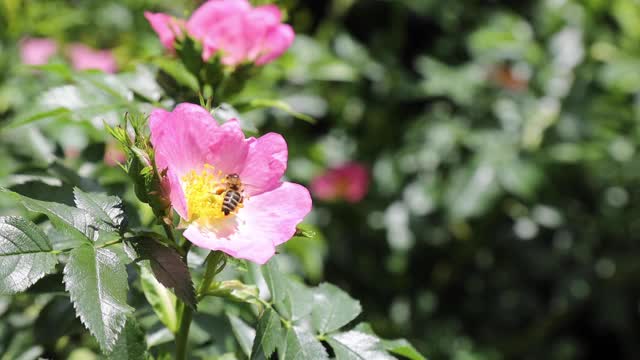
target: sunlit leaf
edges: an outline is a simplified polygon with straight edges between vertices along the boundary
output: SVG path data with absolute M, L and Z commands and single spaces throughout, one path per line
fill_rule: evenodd
M 291 320 L 297 320 L 309 314 L 312 308 L 312 295 L 309 289 L 302 284 L 287 278 L 284 274 L 280 272 L 277 262 L 273 257 L 266 265 L 262 266 L 262 272 L 271 294 L 274 305 L 280 314 Z
M 380 339 L 373 335 L 354 330 L 346 332 L 331 335 L 327 340 L 336 354 L 336 360 L 371 360 L 369 359 L 392 360 L 396 358 L 386 353 Z
M 28 220 L 18 217 L 0 217 L 0 294 L 11 294 L 24 291 L 45 275 L 54 271 L 57 259 L 43 231 L 37 226 Z
M 313 290 L 313 299 L 312 322 L 313 326 L 319 333 L 324 334 L 338 329 L 347 324 L 358 316 L 362 310 L 359 302 L 340 289 L 333 285 L 324 283 Z
M 94 336 L 104 351 L 112 350 L 127 320 L 127 316 L 134 310 L 127 305 L 127 297 L 128 285 L 126 269 L 118 254 L 111 248 L 95 248 L 87 243 L 75 249 L 70 252 L 68 262 L 64 270 L 64 283 L 78 315 L 83 323 Z
M 160 320 L 171 332 L 175 333 L 178 328 L 178 324 L 177 315 L 175 310 L 177 303 L 176 296 L 157 280 L 151 271 L 145 266 L 140 266 L 140 275 L 141 283 L 144 295 L 147 300 Z
M 29 198 L 8 190 L 0 188 L 0 191 L 5 191 L 21 202 L 24 207 L 28 210 L 46 215 L 55 227 L 66 236 L 70 236 L 80 242 L 88 242 L 91 240 L 96 240 L 98 236 L 98 227 L 95 223 L 95 219 L 87 212 L 83 210 L 58 203 L 41 201 Z
M 259 320 L 257 325 L 255 339 L 252 346 L 251 359 L 254 360 L 260 359 L 259 353 L 263 355 L 268 360 L 276 349 L 281 340 L 284 333 L 281 324 L 280 316 L 273 310 L 268 307 L 263 313 Z
M 122 200 L 116 196 L 109 196 L 105 194 L 93 193 L 86 193 L 78 188 L 74 188 L 75 203 L 77 207 L 86 211 L 104 226 L 100 227 L 104 230 L 121 230 L 121 228 L 125 219 Z
M 256 331 L 242 320 L 236 316 L 231 314 L 227 314 L 234 334 L 242 350 L 246 356 L 251 356 L 251 349 L 256 333 Z
M 329 358 L 327 352 L 323 346 L 315 337 L 312 333 L 298 326 L 294 326 L 287 329 L 284 337 L 278 349 L 278 353 L 279 359 L 286 360 L 320 360 Z

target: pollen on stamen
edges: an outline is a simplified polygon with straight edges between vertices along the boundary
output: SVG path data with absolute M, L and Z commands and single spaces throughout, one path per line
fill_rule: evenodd
M 216 171 L 213 166 L 206 164 L 203 170 L 199 172 L 193 170 L 182 177 L 183 188 L 185 193 L 185 198 L 187 203 L 188 221 L 208 222 L 226 217 L 222 211 L 222 203 L 224 198 L 224 194 L 217 191 L 223 184 L 223 173 L 219 170 Z

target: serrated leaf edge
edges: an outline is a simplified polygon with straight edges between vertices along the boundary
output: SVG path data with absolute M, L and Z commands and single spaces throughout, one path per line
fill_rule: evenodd
M 68 287 L 67 278 L 67 266 L 65 266 L 63 270 L 63 281 L 65 285 L 65 289 L 69 294 L 72 304 L 76 314 L 76 318 L 79 318 L 82 323 L 85 327 L 92 335 L 96 340 L 101 347 L 102 348 L 102 344 L 101 344 L 93 330 L 89 326 L 87 321 L 83 315 L 78 311 L 77 303 Z M 126 324 L 127 318 L 125 315 L 120 325 L 119 322 L 116 327 L 114 332 L 116 335 L 112 341 L 107 341 L 106 348 L 102 349 L 104 353 L 108 353 L 111 352 L 123 330 Z M 129 287 L 127 282 L 127 292 Z M 130 307 L 129 311 L 130 313 L 132 309 Z M 82 246 L 88 246 L 87 244 Z M 93 249 L 96 251 L 99 249 Z M 101 300 L 100 302 L 100 307 L 101 306 Z

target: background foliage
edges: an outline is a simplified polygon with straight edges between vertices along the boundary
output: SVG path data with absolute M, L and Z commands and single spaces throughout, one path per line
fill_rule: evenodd
M 368 196 L 359 204 L 316 202 L 310 220 L 325 236 L 293 240 L 286 245 L 279 264 L 314 286 L 328 279 L 359 299 L 366 312 L 359 317 L 385 338 L 407 337 L 431 359 L 580 359 L 640 357 L 637 335 L 640 331 L 636 230 L 640 226 L 636 201 L 640 159 L 637 155 L 640 77 L 640 4 L 632 0 L 450 1 L 420 0 L 368 1 L 364 0 L 304 1 L 280 0 L 299 36 L 286 56 L 263 70 L 236 99 L 236 108 L 221 107 L 217 117 L 231 116 L 237 109 L 248 132 L 284 132 L 290 147 L 289 178 L 307 185 L 324 168 L 353 159 L 364 163 L 371 169 L 372 183 Z M 194 8 L 197 2 L 141 1 L 35 1 L 3 0 L 0 4 L 0 145 L 0 185 L 38 199 L 73 203 L 73 186 L 123 196 L 131 225 L 148 224 L 152 216 L 147 208 L 133 209 L 133 192 L 121 170 L 101 163 L 111 141 L 101 128 L 102 120 L 115 124 L 124 111 L 168 104 L 162 88 L 154 80 L 158 67 L 169 73 L 178 71 L 161 60 L 162 48 L 141 14 L 145 10 L 164 10 L 180 16 Z M 7 359 L 47 353 L 84 356 L 98 347 L 73 317 L 68 299 L 43 293 L 40 282 L 26 294 L 0 298 L 0 352 Z M 37 72 L 20 64 L 17 46 L 24 35 L 53 37 L 63 44 L 77 40 L 99 48 L 113 48 L 124 73 L 115 76 L 70 72 L 62 55 Z M 243 99 L 279 99 L 297 112 L 316 118 L 315 125 L 298 120 L 289 113 Z M 165 84 L 159 76 L 160 85 L 187 89 L 197 87 L 190 78 L 175 76 L 176 83 Z M 133 290 L 133 303 L 139 316 L 151 313 L 140 293 Z M 1 196 L 3 214 L 21 214 L 12 197 Z M 207 334 L 229 334 L 228 329 L 201 329 L 201 344 L 208 344 Z M 161 339 L 151 331 L 155 325 L 143 323 L 149 341 Z M 213 303 L 203 316 L 221 316 Z M 331 324 L 318 324 L 327 331 Z

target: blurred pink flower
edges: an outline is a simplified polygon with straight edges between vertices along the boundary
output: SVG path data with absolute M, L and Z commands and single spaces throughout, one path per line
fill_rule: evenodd
M 222 54 L 222 61 L 225 65 L 234 66 L 244 62 L 253 62 L 258 65 L 264 65 L 274 60 L 285 52 L 293 42 L 295 35 L 291 26 L 282 23 L 282 13 L 276 5 L 266 5 L 254 7 L 246 0 L 210 0 L 198 8 L 186 23 L 186 29 L 189 35 L 203 44 L 202 58 L 206 61 L 218 52 Z M 174 26 L 169 15 L 147 13 L 147 18 L 165 46 L 173 50 L 174 32 Z
M 288 146 L 280 134 L 269 133 L 259 138 L 245 138 L 236 119 L 219 126 L 208 111 L 197 105 L 184 103 L 177 106 L 172 113 L 157 108 L 150 115 L 151 141 L 155 151 L 155 161 L 159 171 L 166 171 L 165 188 L 173 207 L 186 224 L 185 237 L 195 245 L 206 249 L 222 251 L 234 257 L 245 259 L 261 264 L 266 262 L 274 255 L 276 246 L 289 240 L 295 233 L 296 227 L 311 210 L 311 198 L 307 189 L 301 185 L 280 181 L 287 167 Z M 236 210 L 227 215 L 222 210 L 225 194 L 226 175 L 237 174 L 244 185 L 244 200 Z
M 57 44 L 54 39 L 44 38 L 25 38 L 20 43 L 20 54 L 22 63 L 29 65 L 42 65 L 47 64 L 50 58 L 57 52 L 58 48 Z
M 82 44 L 74 44 L 69 47 L 69 56 L 71 60 L 73 68 L 77 70 L 86 70 L 91 69 L 100 70 L 107 73 L 115 73 L 117 70 L 117 64 L 114 56 L 111 50 L 96 50 Z
M 344 199 L 351 203 L 359 202 L 366 195 L 369 184 L 369 177 L 367 169 L 360 164 L 352 162 L 328 170 L 321 175 L 313 179 L 311 183 L 311 188 L 313 195 L 320 199 L 327 200 Z
M 124 164 L 126 160 L 126 155 L 122 149 L 114 142 L 108 142 L 106 145 L 105 151 L 103 159 L 104 163 L 108 166 L 114 167 L 120 164 Z
M 181 36 L 183 32 L 182 29 L 184 27 L 185 21 L 180 19 L 177 19 L 169 15 L 162 13 L 145 12 L 144 15 L 149 22 L 154 31 L 158 34 L 160 40 L 164 47 L 173 52 L 174 50 L 174 43 L 177 36 Z

